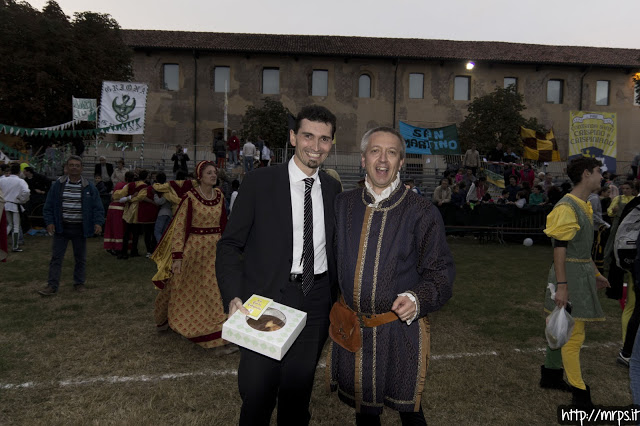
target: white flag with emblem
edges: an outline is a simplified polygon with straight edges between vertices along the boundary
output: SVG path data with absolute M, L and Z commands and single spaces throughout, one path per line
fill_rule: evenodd
M 121 82 L 114 82 L 104 81 L 102 87 L 99 127 L 119 126 L 106 132 L 108 133 L 129 135 L 134 134 L 143 134 L 144 130 L 145 112 L 148 87 L 147 83 Z

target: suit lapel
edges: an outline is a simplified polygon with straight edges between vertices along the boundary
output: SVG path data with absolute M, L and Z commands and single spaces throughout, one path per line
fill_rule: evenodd
M 333 240 L 333 228 L 334 224 L 333 215 L 333 206 L 335 194 L 331 190 L 330 186 L 327 182 L 328 177 L 324 172 L 320 171 L 318 175 L 320 179 L 321 185 L 321 190 L 323 199 L 324 211 L 324 222 L 327 245 Z
M 280 209 L 279 221 L 281 226 L 278 228 L 282 230 L 284 239 L 286 246 L 286 252 L 290 257 L 293 250 L 293 229 L 290 185 L 288 169 L 288 163 L 284 163 L 279 169 L 276 178 L 274 201 L 276 206 L 281 206 Z

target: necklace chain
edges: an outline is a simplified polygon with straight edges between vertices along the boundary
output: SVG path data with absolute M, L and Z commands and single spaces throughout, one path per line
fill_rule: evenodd
M 198 188 L 201 194 L 205 200 L 209 201 L 213 199 L 215 194 L 215 190 L 216 189 L 212 188 L 211 196 L 209 197 L 207 197 L 204 193 L 203 189 L 201 187 L 199 188 Z

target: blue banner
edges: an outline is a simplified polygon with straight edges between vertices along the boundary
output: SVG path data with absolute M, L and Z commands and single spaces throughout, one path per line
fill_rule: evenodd
M 444 127 L 436 128 L 423 128 L 412 126 L 401 121 L 399 123 L 399 130 L 406 142 L 406 152 L 410 154 L 443 155 L 460 154 L 460 148 L 458 138 L 457 128 L 455 124 Z

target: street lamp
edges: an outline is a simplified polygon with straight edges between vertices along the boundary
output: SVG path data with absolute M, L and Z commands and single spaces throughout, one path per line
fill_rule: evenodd
M 475 63 L 472 61 L 468 61 L 466 65 L 466 69 L 470 71 L 475 67 Z

